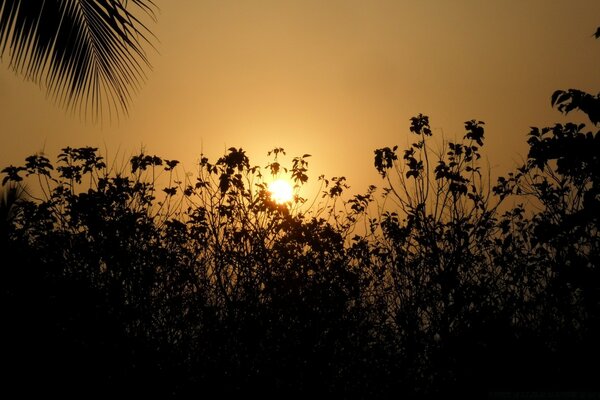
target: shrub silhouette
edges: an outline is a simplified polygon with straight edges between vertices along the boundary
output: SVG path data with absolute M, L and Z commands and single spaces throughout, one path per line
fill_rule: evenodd
M 598 179 L 600 132 L 586 131 L 585 124 L 566 123 L 542 128 L 532 127 L 528 138 L 529 150 L 527 161 L 515 172 L 500 178 L 494 190 L 500 197 L 517 196 L 531 206 L 527 208 L 521 204 L 505 214 L 499 224 L 502 230 L 502 245 L 496 248 L 498 261 L 514 267 L 513 276 L 519 279 L 513 284 L 524 293 L 518 297 L 524 300 L 513 312 L 516 328 L 535 336 L 535 341 L 544 343 L 545 348 L 552 350 L 552 357 L 542 361 L 546 366 L 539 366 L 546 379 L 555 374 L 554 379 L 567 380 L 578 387 L 594 387 L 592 376 L 594 372 L 585 367 L 586 363 L 598 356 L 600 347 L 594 338 L 598 336 L 599 297 L 598 252 L 599 248 L 598 219 L 599 204 Z M 564 113 L 580 109 L 595 126 L 600 106 L 597 97 L 573 89 L 566 91 L 555 91 L 551 103 Z
M 340 385 L 341 363 L 353 355 L 355 328 L 361 322 L 354 313 L 358 288 L 357 273 L 349 268 L 343 236 L 322 217 L 306 217 L 292 206 L 278 205 L 270 199 L 258 168 L 251 167 L 244 151 L 233 148 L 213 165 L 203 156 L 195 182 L 175 180 L 176 161 L 143 154 L 131 157 L 130 172 L 109 170 L 95 148 L 64 148 L 55 167 L 42 154 L 29 157 L 24 166 L 5 168 L 6 181 L 21 181 L 21 175 L 36 175 L 42 183 L 38 199 L 23 201 L 13 220 L 10 243 L 27 257 L 20 295 L 30 280 L 51 283 L 49 296 L 70 297 L 70 291 L 90 292 L 90 304 L 76 303 L 91 310 L 65 310 L 77 314 L 64 316 L 82 324 L 95 323 L 82 317 L 95 309 L 104 314 L 119 333 L 117 347 L 128 347 L 130 340 L 149 351 L 136 350 L 133 360 L 124 360 L 125 374 L 138 374 L 138 364 L 149 362 L 155 370 L 189 370 L 188 386 L 213 384 L 215 388 L 251 389 L 267 377 L 273 390 L 328 390 Z M 295 158 L 289 173 L 299 186 L 306 181 L 307 156 Z M 155 182 L 161 172 L 169 175 L 166 187 L 160 193 Z M 85 346 L 99 347 L 94 332 Z M 294 203 L 305 201 L 297 196 Z
M 247 393 L 265 397 L 323 395 L 352 398 L 436 397 L 452 392 L 465 396 L 515 390 L 597 390 L 599 344 L 598 207 L 598 132 L 587 132 L 584 125 L 566 124 L 530 130 L 528 161 L 490 187 L 488 173 L 479 165 L 485 137 L 483 121 L 467 120 L 463 140 L 454 142 L 435 141 L 426 115 L 412 117 L 410 130 L 416 141 L 406 149 L 385 147 L 374 151 L 374 165 L 384 181 L 380 191 L 373 185 L 363 194 L 348 196 L 345 177 L 321 178 L 321 199 L 314 205 L 300 194 L 308 178 L 308 154 L 293 158 L 287 168 L 282 147 L 269 151 L 272 161 L 264 168 L 253 166 L 243 149 L 231 148 L 214 163 L 201 155 L 196 174 L 182 173 L 177 161 L 143 153 L 133 156 L 124 168 L 109 167 L 96 148 L 64 148 L 54 164 L 40 153 L 27 158 L 24 165 L 5 167 L 3 184 L 28 185 L 19 201 L 2 203 L 2 248 L 7 257 L 2 270 L 2 303 L 8 335 L 2 350 L 13 367 L 5 382 L 41 394 L 51 392 L 75 395 L 84 390 L 107 395 L 120 394 L 183 397 L 209 392 L 221 395 Z M 597 98 L 577 90 L 555 92 L 551 102 L 563 112 L 582 110 L 596 124 Z M 296 185 L 293 201 L 278 205 L 268 195 L 268 180 L 285 175 Z M 32 380 L 45 383 L 38 388 L 25 385 Z

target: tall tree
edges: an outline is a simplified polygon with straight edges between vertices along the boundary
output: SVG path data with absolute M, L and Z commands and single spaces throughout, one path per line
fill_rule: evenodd
M 151 67 L 143 46 L 150 43 L 152 34 L 145 24 L 155 20 L 156 5 L 150 0 L 0 0 L 0 58 L 7 56 L 11 69 L 45 88 L 50 96 L 63 106 L 74 111 L 91 116 L 95 122 L 106 115 L 110 118 L 127 112 L 132 93 L 138 89 L 145 76 L 145 70 Z

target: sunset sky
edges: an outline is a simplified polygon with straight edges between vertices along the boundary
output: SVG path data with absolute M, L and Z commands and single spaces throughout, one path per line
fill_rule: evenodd
M 148 49 L 153 68 L 141 90 L 132 101 L 130 115 L 98 127 L 73 116 L 47 98 L 44 90 L 9 71 L 7 59 L 2 60 L 0 71 L 0 116 L 2 132 L 0 167 L 20 163 L 28 155 L 43 150 L 53 160 L 61 147 L 91 145 L 108 150 L 108 157 L 131 155 L 143 145 L 148 153 L 182 161 L 185 168 L 191 171 L 201 151 L 214 160 L 229 147 L 243 147 L 255 164 L 265 165 L 267 150 L 283 146 L 290 156 L 310 153 L 310 177 L 345 175 L 355 191 L 362 191 L 371 183 L 380 183 L 373 166 L 373 150 L 379 147 L 408 144 L 409 118 L 419 113 L 428 114 L 435 134 L 450 139 L 463 137 L 463 121 L 474 119 L 486 121 L 486 154 L 494 174 L 503 174 L 526 154 L 526 135 L 530 127 L 566 120 L 550 107 L 550 96 L 555 89 L 579 88 L 596 94 L 600 89 L 600 41 L 591 37 L 600 23 L 600 0 L 416 0 L 254 0 L 250 1 L 156 0 L 158 21 L 150 27 L 157 37 L 156 50 Z

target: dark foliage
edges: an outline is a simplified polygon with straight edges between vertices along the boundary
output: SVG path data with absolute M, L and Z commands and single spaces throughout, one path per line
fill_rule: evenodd
M 128 110 L 130 99 L 145 78 L 145 70 L 151 66 L 143 46 L 150 41 L 151 35 L 143 19 L 155 19 L 156 4 L 149 0 L 81 0 L 59 1 L 0 0 L 0 58 L 6 55 L 9 62 L 9 67 L 24 77 L 43 86 L 53 98 L 63 106 L 84 113 L 91 112 L 94 122 L 107 115 L 112 117 Z
M 301 397 L 334 395 L 338 398 L 436 397 L 450 393 L 481 398 L 494 391 L 598 391 L 600 344 L 600 295 L 598 214 L 600 208 L 599 177 L 600 132 L 587 131 L 585 125 L 569 124 L 530 130 L 528 161 L 492 188 L 479 163 L 485 138 L 483 121 L 466 121 L 463 141 L 435 144 L 427 115 L 410 119 L 415 142 L 404 151 L 395 146 L 375 150 L 375 167 L 384 180 L 381 199 L 372 185 L 366 193 L 347 198 L 345 177 L 321 178 L 321 202 L 311 207 L 298 191 L 308 180 L 308 154 L 293 159 L 289 169 L 280 164 L 285 152 L 279 147 L 268 153 L 274 158 L 265 169 L 273 176 L 287 175 L 296 185 L 296 197 L 285 205 L 272 201 L 261 168 L 252 165 L 243 149 L 232 148 L 214 163 L 202 156 L 195 176 L 178 177 L 177 161 L 144 154 L 133 156 L 127 170 L 109 169 L 95 148 L 65 148 L 54 165 L 42 154 L 27 158 L 24 166 L 4 168 L 4 182 L 19 185 L 34 178 L 40 185 L 21 194 L 14 185 L 0 206 L 3 261 L 1 291 L 4 321 L 3 360 L 12 367 L 3 375 L 3 386 L 23 394 L 159 396 L 185 398 L 203 394 Z M 599 103 L 573 90 L 553 95 L 552 102 L 562 111 L 581 110 L 595 123 Z

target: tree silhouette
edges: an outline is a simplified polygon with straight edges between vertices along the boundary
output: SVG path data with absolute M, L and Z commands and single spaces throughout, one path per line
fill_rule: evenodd
M 111 117 L 127 111 L 132 92 L 139 88 L 141 82 L 145 77 L 145 69 L 150 66 L 143 44 L 149 42 L 150 33 L 143 18 L 155 19 L 155 4 L 150 0 L 55 0 L 49 1 L 1 0 L 0 5 L 0 56 L 8 55 L 10 68 L 28 79 L 45 87 L 51 97 L 63 106 L 82 113 L 90 112 L 95 122 L 105 114 Z

